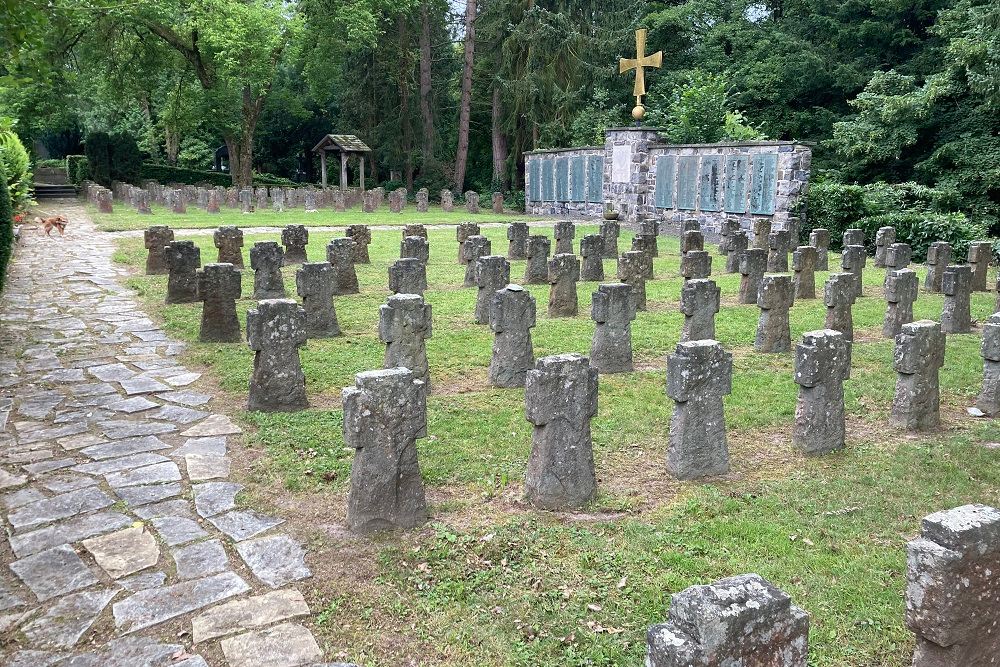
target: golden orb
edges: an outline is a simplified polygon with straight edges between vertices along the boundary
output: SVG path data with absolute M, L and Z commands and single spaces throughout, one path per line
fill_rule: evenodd
M 637 121 L 641 121 L 645 114 L 645 108 L 641 105 L 636 105 L 633 109 L 631 113 L 632 117 Z

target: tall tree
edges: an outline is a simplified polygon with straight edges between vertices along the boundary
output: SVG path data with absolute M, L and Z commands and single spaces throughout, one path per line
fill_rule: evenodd
M 459 104 L 459 121 L 457 133 L 457 144 L 455 164 L 454 186 L 460 193 L 464 188 L 469 146 L 469 140 L 473 79 L 474 58 L 476 38 L 476 24 L 477 0 L 467 0 L 464 24 L 464 60 L 461 85 L 461 96 Z
M 424 0 L 420 6 L 421 26 L 419 41 L 420 51 L 419 79 L 420 95 L 420 106 L 423 131 L 422 162 L 425 173 L 435 161 L 435 134 L 434 119 L 432 107 L 432 57 L 429 0 Z

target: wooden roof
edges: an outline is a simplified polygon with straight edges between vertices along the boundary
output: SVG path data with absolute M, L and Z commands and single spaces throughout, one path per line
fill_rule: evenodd
M 371 149 L 357 137 L 353 135 L 335 134 L 327 134 L 311 151 L 318 152 L 322 150 L 331 150 L 349 153 L 364 153 L 371 152 Z

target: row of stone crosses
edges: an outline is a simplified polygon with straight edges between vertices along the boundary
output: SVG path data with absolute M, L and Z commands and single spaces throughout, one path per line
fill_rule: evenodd
M 166 185 L 146 180 L 141 188 L 124 182 L 114 181 L 110 189 L 88 181 L 83 181 L 81 188 L 87 198 L 101 213 L 113 213 L 115 200 L 125 202 L 141 214 L 152 214 L 151 203 L 155 202 L 177 214 L 186 214 L 190 204 L 210 213 L 221 213 L 222 208 L 240 209 L 243 214 L 270 209 L 276 212 L 283 212 L 301 206 L 304 212 L 316 212 L 321 208 L 331 208 L 339 213 L 360 203 L 364 213 L 373 213 L 380 209 L 387 199 L 390 212 L 401 213 L 406 209 L 408 193 L 407 188 L 398 188 L 388 193 L 382 186 L 361 192 L 336 188 L 287 188 L 262 186 L 242 189 L 221 186 L 209 187 L 190 185 Z M 474 191 L 464 192 L 465 212 L 472 214 L 480 214 L 480 194 Z M 428 212 L 430 201 L 428 188 L 422 188 L 415 193 L 415 207 L 418 212 Z M 439 194 L 442 211 L 449 212 L 455 210 L 454 195 L 451 190 L 444 189 Z M 504 195 L 495 191 L 492 195 L 492 211 L 497 214 L 504 213 Z
M 539 275 L 551 241 L 530 234 L 525 223 L 508 226 L 509 257 L 491 256 L 489 242 L 472 223 L 458 227 L 459 261 L 466 265 L 466 284 L 479 287 L 475 320 L 488 323 L 496 334 L 489 374 L 491 383 L 504 387 L 525 386 L 526 416 L 534 426 L 525 484 L 527 499 L 538 507 L 556 510 L 579 507 L 589 501 L 597 488 L 589 423 L 597 409 L 598 372 L 631 370 L 631 330 L 656 239 L 643 232 L 618 262 L 635 281 L 600 285 L 592 300 L 596 327 L 591 358 L 574 353 L 534 359 L 530 331 L 535 323 L 535 299 L 509 280 L 510 259 L 528 259 L 527 277 Z M 429 381 L 424 341 L 431 333 L 431 307 L 422 300 L 429 249 L 424 227 L 410 224 L 402 231 L 401 258 L 390 269 L 390 285 L 397 293 L 380 307 L 379 336 L 386 344 L 385 369 L 358 373 L 354 386 L 343 390 L 344 440 L 356 450 L 348 502 L 348 524 L 357 533 L 418 526 L 428 518 L 415 441 L 426 435 L 426 397 Z M 300 225 L 284 228 L 281 242 L 258 242 L 250 251 L 258 307 L 247 315 L 248 340 L 255 357 L 249 400 L 250 409 L 289 410 L 307 406 L 298 348 L 309 338 L 337 334 L 333 295 L 358 292 L 354 264 L 368 262 L 369 229 L 358 224 L 329 244 L 327 262 L 307 262 L 308 231 Z M 988 664 L 999 648 L 988 631 L 997 623 L 1000 591 L 990 574 L 1000 568 L 1000 510 L 972 504 L 924 518 L 922 536 L 910 543 L 906 621 L 918 638 L 914 666 Z M 809 617 L 781 591 L 756 574 L 746 574 L 674 594 L 667 623 L 652 626 L 647 633 L 647 664 L 653 667 L 708 666 L 753 654 L 756 665 L 807 666 Z M 682 288 L 683 340 L 668 358 L 667 393 L 676 402 L 669 431 L 668 470 L 682 480 L 721 474 L 729 469 L 722 399 L 731 387 L 732 357 L 712 337 L 719 290 L 710 279 L 691 276 Z M 831 275 L 825 292 L 845 296 L 828 302 L 828 329 L 806 333 L 796 349 L 795 380 L 800 387 L 792 440 L 806 452 L 819 453 L 843 448 L 845 438 L 844 381 L 849 377 L 851 352 L 850 305 L 860 291 L 860 271 Z M 892 422 L 915 431 L 939 423 L 938 371 L 944 360 L 944 334 L 938 322 L 911 322 L 917 284 L 905 244 L 887 243 L 890 229 L 880 229 L 875 263 L 888 267 L 887 284 L 905 297 L 889 296 L 887 327 L 897 330 L 895 364 L 898 375 Z M 220 262 L 200 269 L 200 251 L 191 241 L 175 241 L 168 227 L 152 227 L 146 232 L 147 273 L 168 273 L 168 302 L 203 300 L 202 339 L 239 340 L 235 301 L 239 297 L 242 235 L 237 228 L 222 228 L 214 234 Z M 787 311 L 793 297 L 812 298 L 805 275 L 827 263 L 829 235 L 821 230 L 795 252 L 796 279 L 744 270 L 765 250 L 747 247 L 736 230 L 722 238 L 728 262 L 742 273 L 741 295 L 755 282 L 761 314 L 756 346 L 773 352 L 790 348 Z M 948 266 L 949 246 L 938 243 L 930 250 L 927 291 L 944 291 L 950 319 L 961 321 L 975 269 Z M 556 256 L 547 262 L 551 312 L 564 313 L 563 304 L 576 299 L 572 225 L 556 223 Z M 1000 313 L 983 326 L 984 386 L 977 405 L 988 415 L 1000 414 Z M 580 243 L 584 258 L 617 256 L 618 226 L 610 221 Z M 698 229 L 684 231 L 682 264 L 710 267 Z M 281 266 L 301 262 L 295 281 L 303 306 L 285 297 Z M 781 233 L 768 233 L 767 269 L 779 266 Z M 852 229 L 845 240 L 848 269 L 864 240 Z M 975 265 L 989 263 L 980 244 L 969 253 Z M 567 272 L 574 289 L 560 284 Z

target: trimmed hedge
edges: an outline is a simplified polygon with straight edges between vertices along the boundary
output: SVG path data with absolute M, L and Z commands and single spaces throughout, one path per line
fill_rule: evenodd
M 170 183 L 177 183 L 194 185 L 199 184 L 219 185 L 228 187 L 232 185 L 232 177 L 227 173 L 212 171 L 204 171 L 159 164 L 144 163 L 141 168 L 141 178 L 152 180 L 165 184 Z M 298 186 L 304 185 L 282 178 L 269 175 L 259 174 L 254 176 L 253 183 L 261 185 Z
M 90 176 L 89 164 L 85 155 L 67 155 L 66 160 L 66 166 L 67 176 L 74 185 L 79 186 L 84 180 L 88 180 Z
M 971 221 L 962 213 L 939 213 L 915 211 L 903 211 L 862 218 L 854 225 L 864 231 L 869 253 L 873 255 L 875 238 L 878 228 L 885 226 L 894 227 L 896 231 L 896 242 L 909 244 L 912 249 L 914 262 L 924 262 L 930 244 L 936 241 L 945 241 L 951 245 L 954 263 L 962 263 L 967 256 L 969 244 L 974 241 L 987 239 L 987 229 L 982 225 Z
M 13 207 L 3 166 L 0 164 L 0 292 L 3 291 L 7 267 L 13 251 L 14 232 L 13 227 Z

